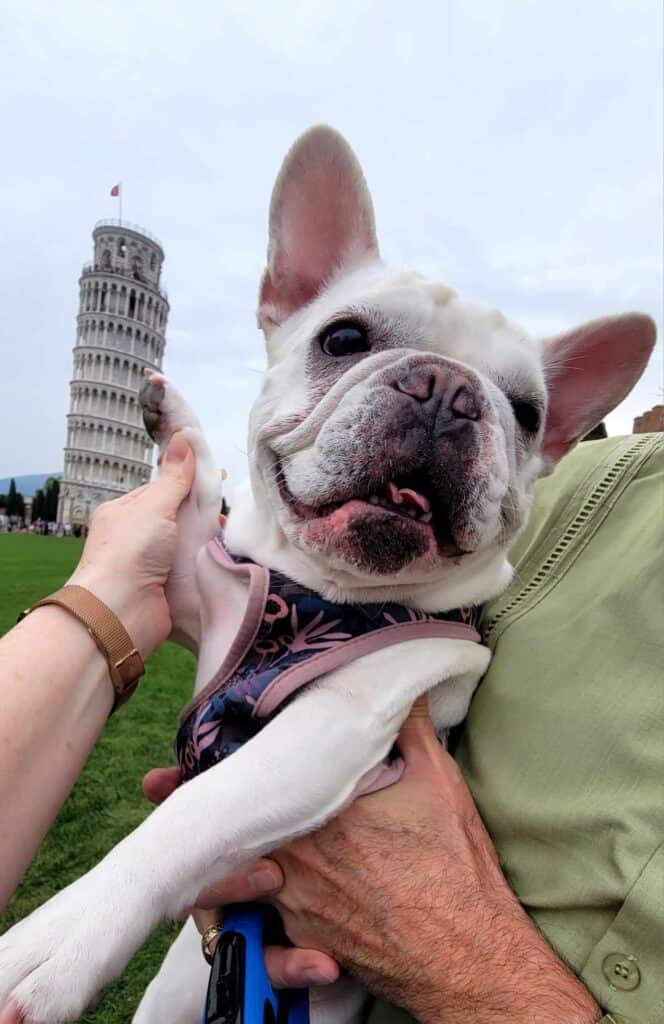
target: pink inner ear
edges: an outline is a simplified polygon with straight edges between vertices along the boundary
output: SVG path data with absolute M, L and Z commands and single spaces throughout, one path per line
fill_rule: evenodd
M 639 379 L 648 361 L 655 342 L 656 329 L 652 320 L 643 314 L 627 314 L 593 321 L 566 334 L 545 342 L 543 353 L 549 396 L 549 404 L 542 452 L 549 461 L 557 461 L 582 437 L 624 399 Z
M 340 269 L 378 255 L 372 203 L 359 165 L 353 153 L 340 135 L 326 126 L 313 129 L 298 140 L 286 158 L 273 192 L 270 214 L 270 238 L 267 269 L 261 288 L 261 314 L 278 323 L 310 301 Z

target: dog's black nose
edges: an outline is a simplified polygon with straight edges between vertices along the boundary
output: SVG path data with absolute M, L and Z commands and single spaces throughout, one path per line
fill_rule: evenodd
M 392 387 L 399 392 L 410 397 L 419 404 L 431 406 L 450 423 L 461 420 L 478 420 L 481 415 L 481 404 L 474 381 L 459 368 L 430 362 L 424 362 L 401 368 L 392 383 Z

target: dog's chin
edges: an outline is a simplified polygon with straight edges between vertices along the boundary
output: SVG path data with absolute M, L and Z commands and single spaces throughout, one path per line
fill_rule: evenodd
M 471 532 L 456 530 L 443 506 L 433 495 L 427 478 L 418 473 L 404 474 L 375 489 L 369 497 L 350 496 L 326 503 L 308 504 L 293 493 L 279 465 L 276 475 L 282 525 L 293 544 L 301 550 L 322 557 L 334 567 L 351 569 L 356 575 L 390 577 L 416 575 L 420 578 L 440 567 L 442 562 L 472 553 Z
M 323 555 L 333 563 L 341 563 L 367 575 L 393 576 L 411 567 L 423 570 L 432 569 L 438 560 L 438 545 L 431 525 L 401 515 L 359 499 L 351 499 L 330 512 L 300 522 L 295 528 L 298 546 Z

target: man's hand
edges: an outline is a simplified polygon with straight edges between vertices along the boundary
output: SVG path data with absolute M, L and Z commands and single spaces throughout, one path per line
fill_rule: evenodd
M 243 899 L 265 897 L 280 910 L 288 937 L 300 949 L 278 951 L 279 979 L 302 984 L 297 957 L 306 952 L 307 963 L 333 981 L 335 961 L 375 992 L 405 1008 L 424 1024 L 464 1022 L 518 1024 L 592 1024 L 602 1015 L 589 993 L 557 958 L 525 914 L 502 876 L 494 849 L 456 764 L 438 744 L 424 703 L 418 703 L 400 734 L 399 745 L 407 766 L 401 782 L 390 789 L 361 798 L 320 831 L 299 839 L 254 866 L 251 873 L 232 878 L 201 894 L 198 906 L 210 909 Z M 151 772 L 146 781 L 146 792 L 154 789 L 167 778 Z M 258 883 L 257 867 L 268 874 Z M 271 950 L 272 968 L 277 954 Z

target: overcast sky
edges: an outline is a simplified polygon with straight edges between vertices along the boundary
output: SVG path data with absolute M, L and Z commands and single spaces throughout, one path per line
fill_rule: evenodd
M 329 122 L 345 134 L 360 157 L 374 198 L 382 253 L 389 263 L 429 272 L 469 297 L 489 302 L 539 336 L 605 313 L 636 309 L 652 314 L 662 329 L 662 30 L 659 0 L 529 0 L 406 0 L 129 0 L 4 1 L 0 13 L 0 125 L 4 156 L 0 165 L 0 210 L 3 238 L 0 261 L 0 476 L 61 469 L 81 265 L 92 257 L 91 229 L 98 218 L 118 216 L 108 190 L 120 179 L 125 186 L 123 215 L 160 237 L 167 253 L 163 281 L 172 302 L 164 369 L 192 401 L 233 484 L 244 476 L 246 415 L 258 387 L 264 349 L 254 318 L 257 284 L 264 262 L 268 198 L 281 160 L 293 139 L 312 123 Z M 662 399 L 662 343 L 643 382 L 609 423 L 612 434 L 630 430 L 633 416 Z

